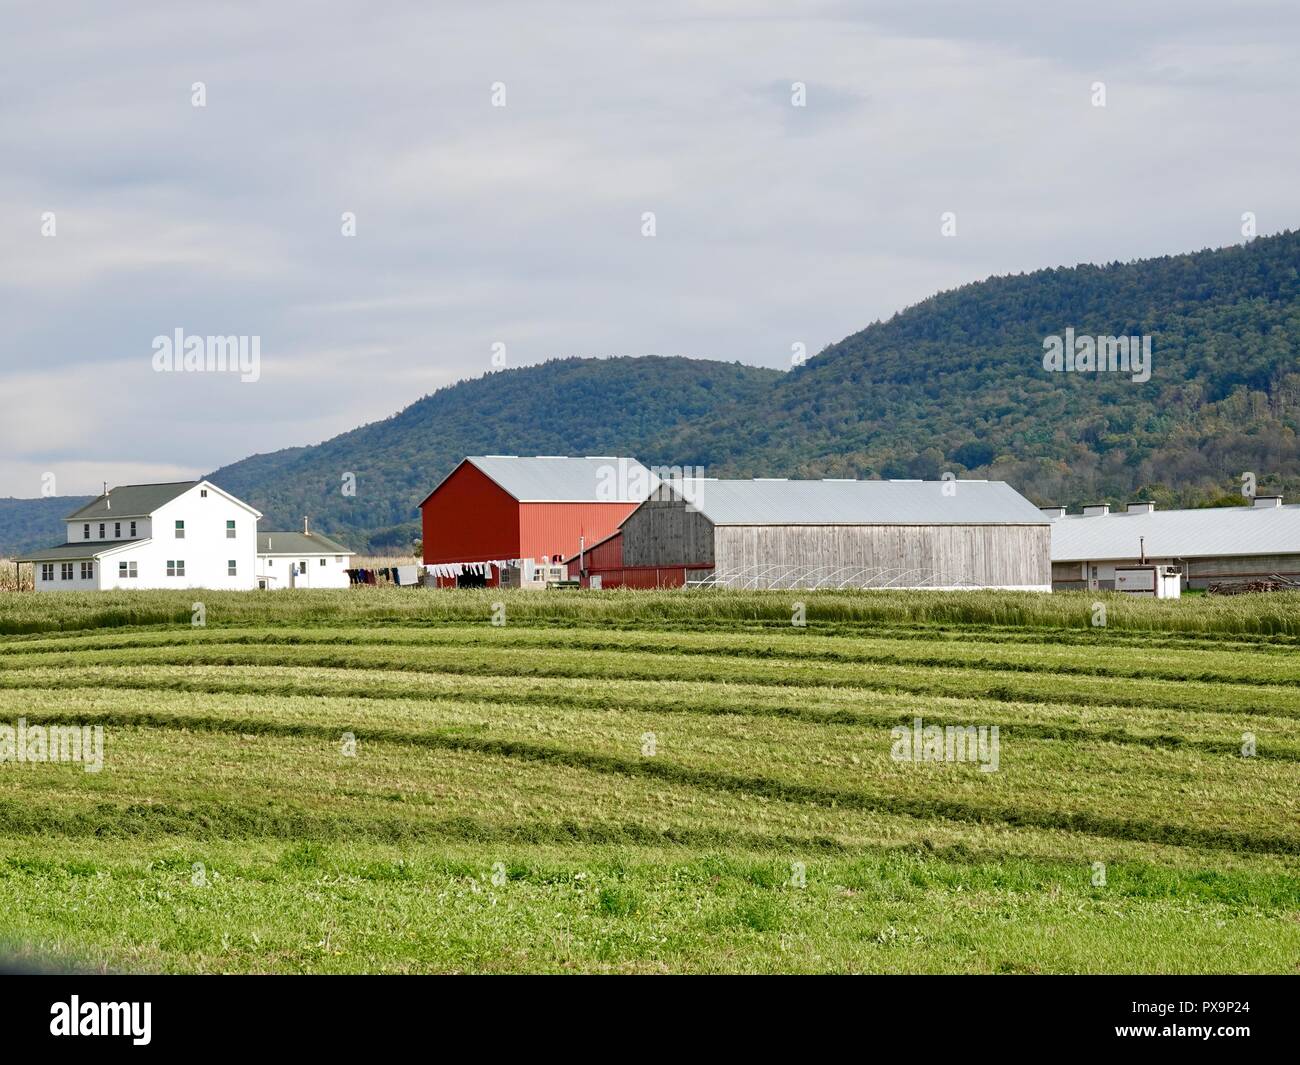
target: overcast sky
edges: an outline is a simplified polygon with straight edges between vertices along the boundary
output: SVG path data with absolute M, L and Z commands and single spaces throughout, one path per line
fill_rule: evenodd
M 788 368 L 793 343 L 813 352 L 939 290 L 999 273 L 1178 252 L 1241 241 L 1241 214 L 1254 211 L 1261 235 L 1297 226 L 1300 5 L 1173 0 L 701 3 L 427 3 L 8 3 L 0 33 L 0 495 L 39 496 L 42 473 L 55 472 L 59 495 L 98 491 L 100 484 L 187 478 L 254 453 L 314 442 L 393 413 L 425 393 L 490 370 L 495 342 L 513 367 L 563 355 L 679 354 Z M 184 333 L 261 337 L 261 380 L 153 371 L 153 338 Z M 806 85 L 806 107 L 792 106 L 792 83 Z M 656 235 L 643 237 L 643 212 L 655 212 Z M 947 211 L 956 213 L 956 236 L 940 234 Z M 356 236 L 343 236 L 343 212 L 355 213 Z M 194 82 L 203 82 L 207 106 L 193 106 Z M 1094 82 L 1105 82 L 1105 107 L 1094 106 Z M 493 84 L 504 85 L 505 107 L 493 107 Z

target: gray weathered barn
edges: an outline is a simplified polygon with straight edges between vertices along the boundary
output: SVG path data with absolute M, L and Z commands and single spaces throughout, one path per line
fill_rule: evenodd
M 713 567 L 704 582 L 730 587 L 755 588 L 793 587 L 994 588 L 1050 591 L 1050 519 L 1004 482 L 975 481 L 743 480 L 700 479 L 645 501 L 622 524 L 622 565 L 630 568 L 708 564 Z
M 1052 520 L 1052 582 L 1055 589 L 1112 590 L 1115 586 L 1115 567 L 1135 564 L 1144 558 L 1149 563 L 1177 566 L 1182 572 L 1184 588 L 1205 588 L 1214 583 L 1235 583 L 1278 576 L 1300 582 L 1300 505 L 1283 505 L 1281 496 L 1256 496 L 1252 506 L 1157 511 L 1151 502 L 1129 503 L 1125 511 L 1112 513 L 1106 503 L 1087 506 L 1082 514 L 1067 515 L 1062 508 L 1042 508 Z

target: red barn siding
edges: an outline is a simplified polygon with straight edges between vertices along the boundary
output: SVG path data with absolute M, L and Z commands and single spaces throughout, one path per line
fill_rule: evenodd
M 463 462 L 422 505 L 423 555 L 425 564 L 486 561 L 521 557 L 519 504 L 494 482 L 470 463 Z
M 621 568 L 623 563 L 622 550 L 622 533 L 619 531 L 585 550 L 582 558 L 573 557 L 569 561 L 569 574 L 572 580 L 578 578 L 580 569 L 601 571 L 616 568 Z
M 633 503 L 617 503 L 568 502 L 562 503 L 519 503 L 520 557 L 540 559 L 555 556 L 565 559 L 578 553 L 581 538 L 589 545 L 610 535 L 639 504 Z
M 582 578 L 584 586 L 588 586 L 590 576 L 600 576 L 602 588 L 628 588 L 647 589 L 671 587 L 680 587 L 689 579 L 698 579 L 713 568 L 711 564 L 701 563 L 673 566 L 623 566 L 623 536 L 620 530 L 585 552 L 581 562 L 587 577 Z M 567 561 L 570 579 L 580 579 L 580 560 L 575 556 Z

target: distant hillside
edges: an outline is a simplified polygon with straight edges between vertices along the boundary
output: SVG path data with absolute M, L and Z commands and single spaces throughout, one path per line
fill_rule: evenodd
M 682 441 L 683 458 L 708 449 L 719 470 L 804 476 L 936 477 L 945 470 L 1007 480 L 1036 501 L 1075 504 L 1096 498 L 1120 501 L 1135 494 L 1191 506 L 1236 490 L 1242 472 L 1254 472 L 1262 487 L 1300 491 L 1300 273 L 1300 233 L 1291 232 L 1235 247 L 1123 264 L 1053 269 L 984 281 L 940 294 L 841 341 L 777 383 L 760 418 L 739 411 L 720 423 L 698 425 Z M 1071 327 L 1080 335 L 1151 335 L 1154 372 L 1145 384 L 1116 373 L 1047 373 L 1043 368 L 1043 339 Z
M 65 527 L 62 519 L 90 501 L 91 497 L 51 497 L 31 499 L 0 498 L 0 557 L 39 547 L 65 541 Z
M 1138 495 L 1169 505 L 1202 505 L 1236 496 L 1242 472 L 1254 473 L 1260 489 L 1300 495 L 1300 233 L 1291 232 L 1233 247 L 1121 264 L 1051 269 L 991 279 L 940 294 L 839 342 L 791 373 L 683 358 L 566 359 L 462 382 L 425 397 L 394 416 L 314 446 L 257 455 L 214 472 L 211 479 L 265 511 L 264 527 L 297 528 L 306 513 L 323 532 L 349 539 L 358 550 L 404 547 L 418 532 L 418 501 L 466 454 L 631 454 L 648 463 L 703 465 L 712 475 L 936 477 L 949 470 L 960 475 L 1005 479 L 1038 503 L 1120 502 Z M 1071 328 L 1079 335 L 1152 337 L 1151 380 L 1135 383 L 1127 373 L 1047 373 L 1043 367 L 1043 339 Z M 0 549 L 46 541 L 21 539 L 76 503 L 74 501 L 0 501 Z M 356 475 L 356 497 L 339 491 L 346 473 Z

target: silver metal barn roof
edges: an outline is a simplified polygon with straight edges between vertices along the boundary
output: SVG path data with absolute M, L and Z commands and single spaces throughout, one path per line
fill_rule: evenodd
M 1065 515 L 1052 521 L 1052 562 L 1124 560 L 1139 558 L 1143 548 L 1148 559 L 1291 554 L 1300 554 L 1300 504 L 1276 507 L 1228 507 L 1134 513 L 1122 512 L 1091 516 Z
M 570 457 L 566 456 L 469 456 L 463 461 L 473 465 L 519 502 L 641 502 L 656 483 L 650 471 L 634 458 L 611 456 Z
M 1003 481 L 779 480 L 775 479 L 731 480 L 704 479 L 687 483 L 685 494 L 699 511 L 715 525 L 956 525 L 989 524 L 1046 525 L 1051 523 L 1037 508 Z

